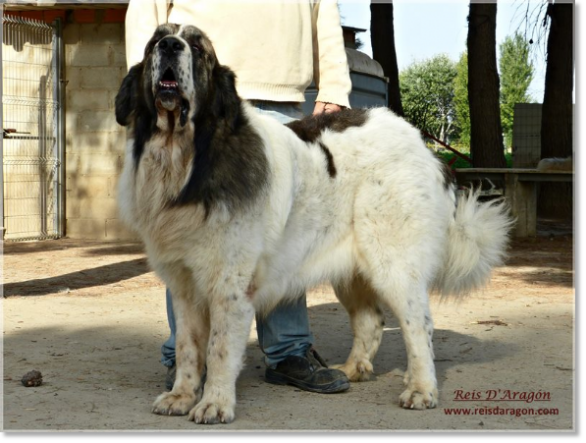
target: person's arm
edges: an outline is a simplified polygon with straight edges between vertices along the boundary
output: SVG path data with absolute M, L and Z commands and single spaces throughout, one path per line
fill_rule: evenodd
M 314 60 L 314 81 L 318 91 L 314 113 L 335 112 L 345 107 L 349 107 L 349 95 L 352 88 L 344 43 L 337 2 L 333 0 L 323 0 L 314 5 L 313 18 Z
M 168 10 L 172 0 L 130 0 L 125 20 L 126 57 L 127 63 L 127 69 L 142 61 L 144 56 L 144 50 L 146 45 L 152 36 L 157 26 L 167 22 Z

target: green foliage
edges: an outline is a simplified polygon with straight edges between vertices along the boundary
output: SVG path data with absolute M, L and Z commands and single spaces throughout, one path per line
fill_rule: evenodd
M 463 52 L 456 66 L 456 72 L 457 74 L 454 80 L 454 99 L 453 99 L 455 114 L 455 125 L 458 135 L 459 143 L 468 146 L 470 145 L 470 113 L 468 95 L 468 59 L 467 52 Z
M 438 156 L 448 164 L 455 156 L 456 160 L 452 167 L 453 168 L 470 168 L 473 166 L 465 160 L 456 156 L 453 152 L 445 151 L 438 152 Z M 505 153 L 505 159 L 507 163 L 507 167 L 512 168 L 512 153 Z M 471 155 L 469 153 L 459 149 L 460 152 L 467 155 Z
M 520 33 L 516 33 L 513 37 L 508 36 L 500 46 L 500 52 L 501 54 L 499 62 L 500 74 L 500 88 L 501 120 L 506 147 L 512 147 L 512 137 L 514 110 L 515 103 L 529 103 L 533 101 L 527 92 L 530 84 L 533 78 L 534 67 L 529 58 L 529 44 Z
M 453 168 L 468 168 L 472 167 L 467 161 L 459 157 L 458 157 L 453 153 L 449 151 L 441 151 L 443 152 L 438 152 L 437 155 L 444 161 L 445 161 L 447 165 L 454 157 L 456 158 L 455 162 L 450 166 Z
M 426 60 L 414 63 L 400 73 L 400 85 L 402 102 L 406 118 L 417 127 L 428 132 L 442 141 L 452 143 L 456 141 L 460 144 L 468 147 L 470 143 L 470 115 L 468 95 L 468 53 L 464 52 L 457 63 L 452 62 L 446 55 L 438 55 Z M 499 61 L 500 69 L 500 88 L 501 117 L 506 147 L 511 147 L 514 109 L 515 103 L 526 103 L 534 101 L 527 92 L 533 77 L 534 68 L 529 58 L 529 45 L 518 32 L 512 37 L 508 36 L 500 46 L 501 57 Z M 457 167 L 468 167 L 463 164 Z
M 454 131 L 454 108 L 453 104 L 454 86 L 453 82 L 456 75 L 455 65 L 447 55 L 442 54 L 421 62 L 415 62 L 400 73 L 400 88 L 402 103 L 406 118 L 416 127 L 426 131 L 443 141 L 447 141 Z

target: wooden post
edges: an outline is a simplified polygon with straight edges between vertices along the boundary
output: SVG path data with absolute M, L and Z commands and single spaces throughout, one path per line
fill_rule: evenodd
M 537 233 L 536 207 L 537 199 L 536 183 L 532 181 L 519 181 L 519 174 L 510 173 L 505 175 L 505 195 L 511 206 L 512 215 L 516 218 L 516 226 L 514 234 L 515 237 L 536 237 Z

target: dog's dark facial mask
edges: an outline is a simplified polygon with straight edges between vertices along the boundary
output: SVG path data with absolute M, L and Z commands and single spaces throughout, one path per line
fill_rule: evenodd
M 185 126 L 190 111 L 189 98 L 193 93 L 193 81 L 189 73 L 192 59 L 191 50 L 186 41 L 174 33 L 175 29 L 168 29 L 168 33 L 153 44 L 152 51 L 151 78 L 156 110 L 160 118 L 166 119 L 170 129 L 174 129 L 175 121 L 179 120 L 181 127 Z

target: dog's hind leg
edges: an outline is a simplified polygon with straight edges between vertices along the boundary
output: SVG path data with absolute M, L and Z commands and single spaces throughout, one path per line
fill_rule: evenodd
M 202 388 L 201 383 L 205 365 L 205 357 L 209 332 L 209 314 L 205 301 L 197 302 L 196 300 L 190 271 L 177 265 L 171 268 L 163 270 L 159 267 L 157 271 L 165 280 L 171 291 L 177 328 L 176 335 L 176 363 L 177 369 L 176 378 L 172 391 L 161 394 L 155 401 L 153 405 L 153 412 L 162 415 L 186 415 L 193 407 L 200 398 Z
M 409 283 L 410 278 L 403 273 L 403 278 L 397 278 L 394 282 L 388 277 L 384 288 L 377 284 L 378 293 L 388 304 L 400 325 L 406 346 L 408 365 L 404 381 L 407 387 L 400 397 L 400 406 L 411 409 L 421 409 L 432 408 L 437 405 L 438 392 L 433 357 L 432 339 L 433 331 L 433 324 L 429 308 L 427 289 L 421 282 L 414 281 Z
M 370 380 L 373 376 L 373 368 L 372 361 L 379 347 L 381 341 L 384 323 L 384 316 L 379 306 L 378 297 L 362 277 L 356 274 L 351 282 L 342 282 L 334 285 L 336 296 L 348 311 L 354 336 L 353 347 L 345 363 L 334 367 L 343 371 L 351 381 L 363 381 Z
M 442 224 L 448 212 L 430 198 L 436 191 L 423 180 L 413 189 L 411 194 L 399 192 L 404 183 L 385 184 L 386 177 L 380 176 L 382 187 L 366 181 L 362 194 L 358 196 L 354 228 L 358 270 L 383 302 L 392 310 L 401 328 L 406 346 L 408 364 L 406 376 L 406 388 L 400 397 L 400 403 L 404 408 L 421 409 L 436 407 L 438 395 L 432 345 L 433 324 L 429 307 L 428 290 L 441 264 L 445 242 L 445 228 Z

